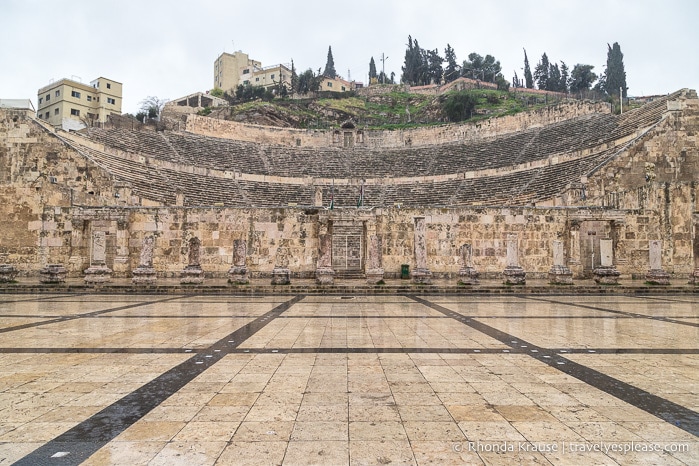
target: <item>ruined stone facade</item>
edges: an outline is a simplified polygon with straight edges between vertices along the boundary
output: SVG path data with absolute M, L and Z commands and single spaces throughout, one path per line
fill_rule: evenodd
M 362 275 L 373 266 L 368 259 L 373 237 L 380 236 L 380 265 L 386 278 L 399 277 L 403 263 L 429 271 L 434 278 L 458 278 L 463 264 L 462 245 L 470 244 L 470 265 L 484 278 L 498 278 L 508 266 L 507 239 L 517 236 L 518 263 L 528 278 L 547 278 L 551 268 L 562 266 L 559 256 L 554 262 L 553 241 L 562 242 L 565 266 L 577 277 L 590 277 L 602 263 L 600 240 L 611 240 L 613 265 L 623 278 L 644 278 L 651 268 L 650 241 L 660 241 L 660 267 L 672 277 L 691 278 L 697 266 L 697 226 L 699 101 L 694 91 L 684 90 L 617 117 L 600 106 L 578 102 L 563 107 L 471 125 L 449 125 L 388 133 L 353 128 L 316 132 L 254 127 L 190 116 L 186 132 L 143 133 L 135 131 L 91 129 L 83 133 L 68 133 L 52 128 L 21 110 L 0 110 L 0 216 L 5 220 L 0 235 L 0 264 L 11 264 L 20 276 L 35 276 L 50 263 L 64 266 L 69 277 L 81 277 L 91 265 L 93 237 L 104 239 L 99 261 L 116 278 L 131 277 L 140 264 L 144 240 L 153 237 L 152 267 L 159 277 L 177 278 L 192 263 L 190 244 L 199 244 L 198 263 L 205 277 L 225 278 L 234 265 L 234 244 L 246 244 L 245 268 L 249 277 L 272 277 L 275 267 L 295 277 L 314 278 L 318 268 L 329 260 L 336 277 Z M 415 262 L 416 224 L 424 229 L 425 264 Z M 318 256 L 328 249 L 327 241 L 332 241 L 331 259 Z

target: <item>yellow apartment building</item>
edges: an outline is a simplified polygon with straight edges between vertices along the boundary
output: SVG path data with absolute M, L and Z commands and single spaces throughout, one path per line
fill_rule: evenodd
M 37 117 L 56 127 L 60 127 L 66 130 L 76 130 L 92 124 L 106 122 L 109 115 L 114 114 L 120 115 L 122 106 L 122 84 L 110 79 L 100 77 L 87 84 L 64 78 L 39 89 L 37 101 Z
M 265 67 L 258 61 L 249 58 L 248 54 L 238 51 L 232 54 L 223 52 L 214 62 L 214 88 L 219 88 L 227 92 L 235 91 L 238 85 L 247 85 L 269 87 L 277 85 L 282 81 L 289 89 L 291 85 L 291 70 L 286 66 L 281 64 Z

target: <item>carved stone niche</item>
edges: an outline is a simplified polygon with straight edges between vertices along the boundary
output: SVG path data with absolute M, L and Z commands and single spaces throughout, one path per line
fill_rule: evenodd
M 369 267 L 366 271 L 366 280 L 368 284 L 375 285 L 382 283 L 384 278 L 384 270 L 382 266 L 382 237 L 378 235 L 371 235 L 369 239 L 368 258 L 368 263 Z

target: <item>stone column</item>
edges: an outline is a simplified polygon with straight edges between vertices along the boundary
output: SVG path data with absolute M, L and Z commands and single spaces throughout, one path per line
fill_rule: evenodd
M 96 284 L 110 282 L 112 277 L 112 270 L 106 266 L 106 232 L 102 231 L 94 231 L 92 238 L 92 246 L 90 267 L 84 271 L 85 275 L 84 279 L 85 283 Z
M 188 264 L 181 273 L 180 284 L 202 284 L 204 280 L 203 275 L 203 271 L 200 265 L 200 255 L 201 243 L 200 239 L 196 237 L 191 237 L 188 242 Z
M 319 245 L 317 265 L 315 276 L 316 283 L 320 285 L 332 285 L 334 282 L 334 275 L 335 273 L 332 267 L 332 234 L 328 233 L 319 235 Z
M 372 235 L 369 237 L 368 260 L 368 268 L 366 272 L 366 280 L 368 284 L 374 285 L 383 283 L 384 274 L 384 270 L 382 266 L 382 237 L 378 235 Z
M 670 275 L 662 269 L 662 241 L 658 240 L 651 240 L 649 243 L 649 258 L 650 268 L 646 276 L 646 280 L 649 284 L 658 285 L 670 285 Z
M 524 285 L 526 282 L 526 273 L 519 264 L 518 259 L 518 238 L 517 234 L 508 234 L 507 239 L 507 265 L 503 273 L 505 284 L 510 285 Z
M 233 264 L 228 273 L 229 277 L 228 282 L 231 284 L 249 284 L 248 270 L 246 266 L 247 246 L 246 240 L 242 239 L 236 239 L 233 243 Z
M 138 267 L 132 271 L 133 276 L 132 281 L 133 284 L 142 285 L 151 285 L 156 283 L 156 272 L 152 265 L 153 263 L 153 255 L 155 239 L 153 235 L 149 235 L 144 238 Z
M 272 279 L 271 283 L 274 285 L 286 285 L 290 284 L 290 271 L 288 267 L 289 261 L 289 251 L 285 241 L 283 239 L 277 250 L 275 258 L 275 266 L 272 272 Z
M 66 277 L 67 271 L 62 264 L 48 264 L 40 270 L 40 282 L 44 284 L 55 284 L 64 283 Z
M 18 272 L 14 266 L 10 264 L 0 264 L 0 283 L 10 283 L 15 281 Z
M 581 264 L 580 251 L 580 227 L 581 225 L 579 221 L 572 221 L 570 224 L 570 230 L 569 234 L 570 240 L 569 265 L 574 266 L 578 266 Z
M 479 283 L 478 276 L 479 278 L 479 272 L 473 267 L 472 260 L 472 245 L 467 243 L 462 245 L 460 249 L 461 263 L 461 267 L 459 271 L 459 276 L 458 285 L 475 285 Z
M 693 235 L 693 255 L 694 269 L 690 276 L 690 280 L 689 283 L 694 285 L 699 286 L 699 215 L 694 213 Z
M 425 217 L 415 217 L 414 220 L 415 224 L 414 233 L 414 252 L 416 265 L 415 269 L 411 272 L 412 282 L 418 284 L 431 284 L 431 279 L 432 275 L 427 266 L 426 230 Z
M 553 264 L 548 274 L 550 283 L 557 285 L 571 285 L 573 284 L 571 271 L 565 264 L 564 243 L 559 240 L 555 240 L 552 242 L 553 256 Z
M 322 187 L 318 186 L 315 189 L 313 201 L 313 206 L 316 207 L 322 207 L 323 205 L 323 198 Z
M 613 240 L 609 239 L 600 239 L 600 266 L 594 269 L 593 272 L 595 282 L 599 284 L 610 285 L 617 285 L 620 272 L 615 267 L 613 263 Z

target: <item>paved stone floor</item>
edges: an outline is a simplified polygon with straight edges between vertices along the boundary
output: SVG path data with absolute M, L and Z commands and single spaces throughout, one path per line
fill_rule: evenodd
M 553 464 L 557 465 L 630 464 L 699 464 L 699 298 L 689 295 L 633 296 L 556 295 L 460 296 L 292 296 L 0 294 L 0 465 L 85 464 L 89 465 L 364 464 Z

